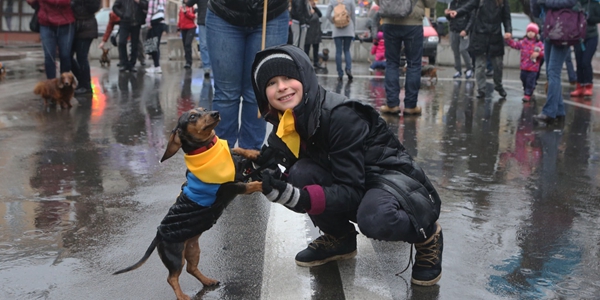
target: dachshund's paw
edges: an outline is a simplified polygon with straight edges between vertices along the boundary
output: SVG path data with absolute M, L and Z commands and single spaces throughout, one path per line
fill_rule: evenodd
M 201 281 L 201 283 L 205 286 L 206 286 L 210 287 L 219 285 L 221 283 L 218 280 L 206 277 L 204 277 Z
M 232 149 L 232 151 L 233 153 L 241 156 L 252 161 L 255 161 L 258 157 L 260 155 L 260 151 L 256 150 L 245 149 L 237 147 L 236 147 Z

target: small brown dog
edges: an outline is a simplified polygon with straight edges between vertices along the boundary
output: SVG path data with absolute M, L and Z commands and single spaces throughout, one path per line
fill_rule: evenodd
M 37 83 L 34 89 L 34 93 L 41 96 L 43 98 L 45 107 L 48 108 L 51 103 L 55 103 L 64 109 L 73 107 L 70 102 L 74 95 L 74 91 L 78 84 L 77 80 L 72 72 L 64 72 L 58 78 L 45 80 Z
M 100 63 L 102 67 L 110 67 L 110 60 L 109 53 L 110 49 L 108 49 L 102 48 L 102 52 L 103 52 L 100 58 Z
M 328 48 L 324 48 L 321 53 L 318 54 L 319 60 L 318 65 L 324 68 L 327 67 L 327 63 L 329 59 L 329 50 Z
M 427 64 L 429 65 L 423 65 L 421 69 L 421 77 L 429 77 L 429 80 L 432 84 L 434 79 L 436 84 L 438 79 L 437 73 L 437 69 L 435 66 L 431 65 Z M 402 69 L 404 74 L 406 74 L 406 64 Z
M 135 264 L 114 273 L 114 275 L 137 269 L 147 260 L 155 248 L 169 273 L 167 280 L 173 289 L 178 300 L 190 300 L 183 292 L 179 284 L 179 277 L 187 260 L 186 271 L 195 277 L 205 286 L 213 286 L 219 284 L 217 280 L 209 278 L 202 274 L 198 268 L 200 252 L 199 241 L 200 235 L 212 227 L 229 203 L 238 195 L 262 191 L 262 183 L 257 181 L 248 183 L 242 182 L 244 169 L 250 161 L 256 161 L 260 151 L 237 148 L 232 149 L 233 155 L 230 154 L 226 141 L 219 140 L 214 131 L 221 118 L 218 111 L 208 111 L 202 108 L 196 108 L 183 113 L 180 117 L 177 125 L 170 135 L 167 147 L 161 161 L 162 162 L 173 156 L 180 149 L 184 150 L 188 170 L 186 174 L 187 181 L 182 188 L 181 192 L 158 228 L 156 236 L 142 258 Z M 204 200 L 203 195 L 209 195 L 213 204 L 200 205 L 195 197 Z M 228 179 L 218 181 L 206 180 L 212 173 L 219 174 L 220 178 L 227 177 Z M 215 194 L 213 189 L 215 185 L 219 186 Z

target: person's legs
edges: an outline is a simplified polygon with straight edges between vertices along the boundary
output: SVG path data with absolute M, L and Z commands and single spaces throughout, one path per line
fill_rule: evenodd
M 502 98 L 506 97 L 506 93 L 504 89 L 503 88 L 502 80 L 503 72 L 503 56 L 497 56 L 493 57 L 490 57 L 493 67 L 493 75 L 494 89 L 499 93 Z
M 75 31 L 75 23 L 71 23 L 71 24 L 59 26 L 57 29 L 57 42 L 60 60 L 60 73 L 71 71 L 71 61 L 72 57 L 71 52 L 73 44 L 74 37 Z
M 522 75 L 524 78 L 523 82 L 524 86 L 524 95 L 530 96 L 533 95 L 536 86 L 536 82 L 537 72 L 527 71 L 521 71 Z
M 316 44 L 312 44 L 313 52 L 313 65 L 319 67 L 319 43 L 314 43 Z
M 577 82 L 577 74 L 575 71 L 572 60 L 572 50 L 570 45 L 566 58 L 565 63 L 567 71 L 568 77 L 569 82 L 572 83 Z
M 334 38 L 333 38 L 335 46 L 336 52 L 335 60 L 336 62 L 336 68 L 338 75 L 338 79 L 342 80 L 343 76 L 342 62 L 343 42 L 343 38 L 341 37 L 336 37 Z
M 583 78 L 580 82 L 585 85 L 591 85 L 593 82 L 593 75 L 592 60 L 597 48 L 598 44 L 598 36 L 590 38 L 586 38 L 584 42 L 585 49 L 582 54 L 581 63 L 582 69 L 582 74 Z M 578 69 L 579 71 L 579 64 Z
M 568 51 L 568 47 L 555 46 L 547 40 L 545 43 L 545 51 L 547 63 L 548 91 L 547 96 L 547 100 L 542 110 L 542 114 L 550 118 L 554 118 L 565 115 L 563 99 L 562 98 L 562 93 L 561 78 L 560 78 L 562 67 L 564 63 L 566 55 Z M 537 120 L 541 120 L 542 118 L 538 117 Z
M 472 74 L 473 70 L 472 60 L 468 51 L 469 44 L 470 40 L 466 38 L 462 37 L 461 36 L 459 46 L 459 50 L 463 60 L 464 60 L 467 71 L 471 71 Z
M 78 88 L 83 88 L 87 92 L 92 91 L 91 82 L 91 73 L 90 66 L 88 58 L 89 54 L 89 50 L 93 39 L 76 39 L 74 46 L 76 47 L 75 51 L 76 59 L 76 64 L 78 68 L 78 75 L 76 75 L 79 83 Z M 73 65 L 73 71 L 75 68 Z
M 291 24 L 291 29 L 293 40 L 292 44 L 295 46 L 299 47 L 300 43 L 301 35 L 301 28 L 300 24 L 297 20 L 293 20 Z
M 119 57 L 121 68 L 121 70 L 125 70 L 130 68 L 129 61 L 129 56 L 127 51 L 127 47 L 128 39 L 132 32 L 132 26 L 127 23 L 121 23 L 119 26 L 118 47 Z
M 55 64 L 57 41 L 57 32 L 56 27 L 53 27 L 41 25 L 40 28 L 40 36 L 44 52 L 44 66 L 47 79 L 52 79 L 56 78 L 56 62 Z
M 71 51 L 71 70 L 76 79 L 79 81 L 79 87 L 83 86 L 80 66 L 79 65 L 77 61 L 77 52 L 83 47 L 82 43 L 82 39 L 78 39 L 76 37 L 73 41 L 73 43 Z
M 187 29 L 181 31 L 184 50 L 185 62 L 186 60 L 186 66 L 187 66 L 191 67 L 192 63 L 192 49 L 191 47 L 194 36 L 195 30 L 195 28 L 191 29 Z
M 200 51 L 200 55 L 202 63 L 202 68 L 203 68 L 205 72 L 210 72 L 211 68 L 211 63 L 209 53 L 209 49 L 207 43 L 207 39 L 206 34 L 207 30 L 205 25 L 198 25 L 198 39 Z
M 458 32 L 451 31 L 450 34 L 450 43 L 454 58 L 454 67 L 457 72 L 458 73 L 454 75 L 459 75 L 459 77 L 462 73 L 461 57 L 460 46 L 460 36 Z
M 486 83 L 486 70 L 487 56 L 486 54 L 482 54 L 475 57 L 475 77 L 477 85 L 478 95 L 478 97 L 485 97 Z
M 351 81 L 353 79 L 352 72 L 352 59 L 350 51 L 350 46 L 351 48 L 353 38 L 351 37 L 343 37 L 342 39 L 344 56 L 345 60 L 345 71 Z
M 140 44 L 140 35 L 141 25 L 136 25 L 138 26 L 131 26 L 130 29 L 130 34 L 131 38 L 130 42 L 131 46 L 131 53 L 129 61 L 128 66 L 131 71 L 135 65 L 137 60 L 138 52 L 138 48 Z
M 407 61 L 405 85 L 405 96 L 404 100 L 405 110 L 417 107 L 418 95 L 421 83 L 421 73 L 423 49 L 423 30 L 421 26 L 409 26 L 401 25 L 405 38 L 403 39 L 405 48 L 406 61 Z
M 144 50 L 143 43 L 143 42 L 146 38 L 148 30 L 145 26 L 144 28 L 140 28 L 140 32 L 138 45 L 138 49 L 137 54 L 138 52 L 137 58 L 141 66 L 145 66 L 146 55 Z
M 397 108 L 399 107 L 400 101 L 399 97 L 400 91 L 400 76 L 399 72 L 400 64 L 400 55 L 402 44 L 402 37 L 400 25 L 383 24 L 383 28 L 385 44 L 386 49 L 385 54 L 387 69 L 385 73 L 385 80 L 386 102 L 386 107 L 395 111 L 388 111 L 391 112 L 398 112 Z

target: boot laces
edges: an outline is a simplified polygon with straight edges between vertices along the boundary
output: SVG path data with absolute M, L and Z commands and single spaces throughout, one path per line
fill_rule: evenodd
M 334 248 L 338 243 L 339 245 L 339 239 L 333 236 L 325 233 L 319 237 L 309 244 L 309 248 L 310 247 L 316 250 L 321 247 L 325 249 L 329 249 Z
M 431 242 L 426 245 L 422 246 L 418 246 L 414 244 L 411 244 L 409 257 L 409 261 L 407 265 L 403 270 L 396 274 L 396 276 L 399 276 L 405 272 L 411 265 L 411 264 L 420 266 L 421 267 L 431 267 L 436 264 L 436 263 L 439 258 L 440 251 L 438 246 L 439 234 L 435 234 Z M 417 252 L 415 256 L 415 262 L 412 258 L 413 250 L 413 245 Z

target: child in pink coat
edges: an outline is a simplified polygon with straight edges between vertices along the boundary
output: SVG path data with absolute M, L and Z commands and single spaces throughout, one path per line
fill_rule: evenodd
M 375 61 L 373 61 L 369 69 L 372 74 L 375 69 L 383 70 L 386 68 L 385 53 L 385 48 L 383 36 L 383 32 L 379 31 L 377 34 L 377 40 L 374 40 L 371 50 L 371 55 L 375 55 Z
M 529 102 L 537 84 L 537 75 L 539 71 L 541 63 L 541 59 L 544 55 L 544 47 L 542 42 L 538 40 L 539 29 L 538 25 L 534 23 L 530 23 L 526 29 L 526 35 L 522 40 L 518 41 L 510 39 L 506 40 L 507 44 L 512 48 L 520 50 L 521 54 L 520 59 L 520 65 L 521 73 L 520 77 L 523 84 L 524 92 L 523 102 Z

